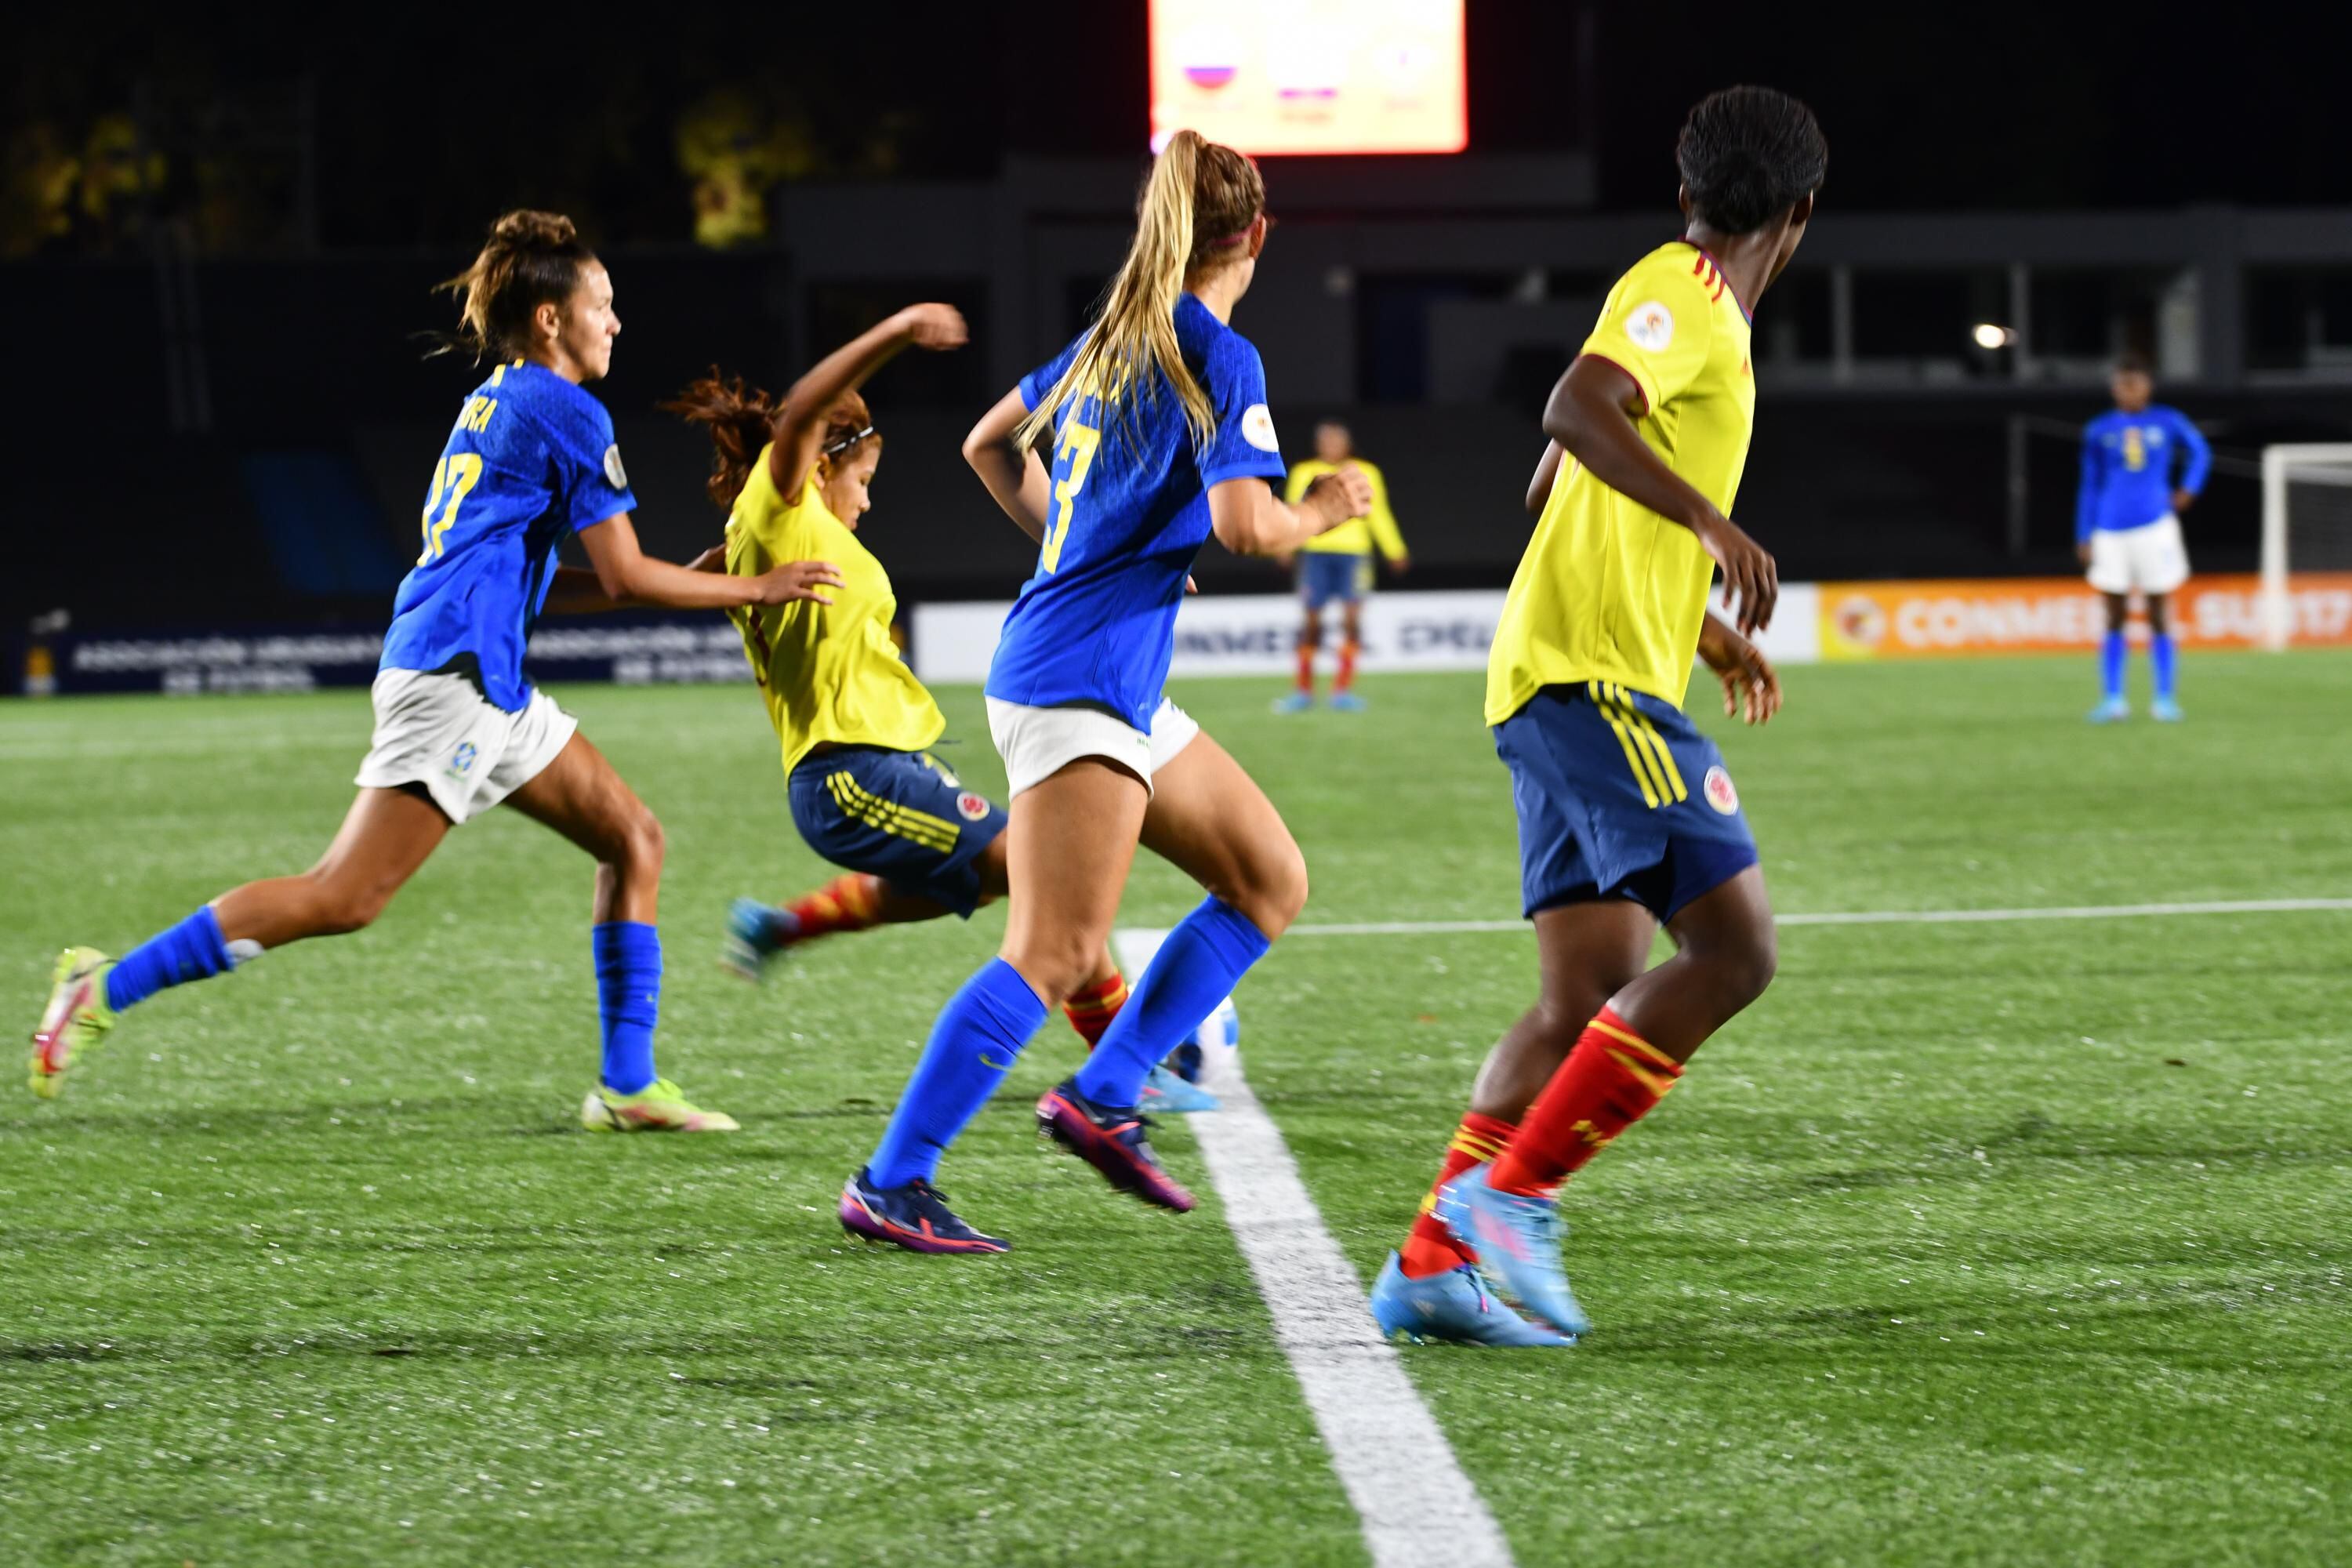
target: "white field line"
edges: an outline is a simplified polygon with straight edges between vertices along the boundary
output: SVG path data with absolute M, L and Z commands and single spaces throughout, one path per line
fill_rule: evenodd
M 2268 900 L 1974 910 L 1849 911 L 1780 914 L 1775 921 L 1780 927 L 1965 923 L 2352 910 L 2352 898 L 2305 898 Z M 1285 938 L 1391 935 L 1459 934 L 1526 931 L 1533 929 L 1526 920 L 1456 921 L 1305 924 L 1289 927 Z
M 1278 1341 L 1294 1372 L 1339 1480 L 1357 1513 L 1374 1568 L 1511 1568 L 1507 1542 L 1401 1365 L 1395 1350 L 1380 1337 L 1361 1287 L 1311 1200 L 1286 1142 L 1243 1076 L 1237 1060 L 1229 1056 L 1211 1067 L 1207 1084 L 1223 1100 L 1222 1110 L 1187 1117 L 1243 1255 L 1271 1312 Z M 1140 973 L 1166 933 L 1159 931 L 1121 930 L 1114 936 L 1118 960 L 1130 977 Z

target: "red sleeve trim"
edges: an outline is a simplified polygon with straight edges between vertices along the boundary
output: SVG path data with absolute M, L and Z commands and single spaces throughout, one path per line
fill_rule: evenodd
M 1608 355 L 1586 349 L 1578 357 L 1591 357 L 1610 364 L 1622 372 L 1633 381 L 1637 393 L 1643 400 L 1642 414 L 1646 415 L 1650 410 L 1650 403 L 1641 377 L 1628 366 Z

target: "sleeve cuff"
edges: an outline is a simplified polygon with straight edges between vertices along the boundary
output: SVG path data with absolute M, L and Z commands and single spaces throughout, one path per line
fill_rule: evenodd
M 1234 479 L 1253 477 L 1276 481 L 1282 479 L 1286 470 L 1278 458 L 1269 457 L 1264 459 L 1229 463 L 1203 471 L 1202 478 L 1204 489 Z

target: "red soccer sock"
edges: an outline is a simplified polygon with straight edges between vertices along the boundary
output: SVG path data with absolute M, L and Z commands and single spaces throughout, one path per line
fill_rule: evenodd
M 1302 641 L 1297 647 L 1296 684 L 1298 690 L 1311 695 L 1315 689 L 1314 666 L 1317 649 L 1315 646 Z
M 1064 1010 L 1073 1027 L 1084 1040 L 1090 1053 L 1098 1043 L 1128 999 L 1129 992 L 1124 976 L 1115 973 L 1108 979 L 1073 994 L 1064 1004 Z
M 1338 653 L 1338 667 L 1335 680 L 1335 692 L 1348 692 L 1351 688 L 1355 676 L 1360 647 L 1356 642 L 1350 640 L 1341 642 Z
M 1449 1143 L 1436 1178 L 1423 1202 L 1400 1254 L 1402 1271 L 1409 1278 L 1425 1278 L 1475 1260 L 1474 1253 L 1456 1240 L 1434 1212 L 1438 1189 L 1474 1165 L 1499 1159 L 1517 1131 L 1512 1123 L 1475 1112 L 1466 1113 Z
M 1530 1195 L 1549 1194 L 1656 1104 L 1682 1075 L 1682 1068 L 1632 1030 L 1620 1016 L 1606 1007 L 1589 1026 L 1522 1121 L 1518 1133 L 1486 1178 L 1495 1190 Z
M 838 932 L 867 930 L 877 923 L 883 891 L 881 879 L 865 874 L 843 874 L 821 888 L 782 906 L 796 923 L 794 942 Z

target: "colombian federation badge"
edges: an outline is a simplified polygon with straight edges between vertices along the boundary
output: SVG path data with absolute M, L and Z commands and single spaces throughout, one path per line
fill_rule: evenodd
M 990 804 L 984 796 L 974 792 L 965 791 L 959 794 L 956 799 L 957 810 L 967 820 L 976 822 L 985 819 L 990 810 Z
M 1729 816 L 1738 813 L 1739 804 L 1737 791 L 1725 768 L 1718 763 L 1710 767 L 1704 779 L 1703 793 L 1709 805 L 1720 814 Z

